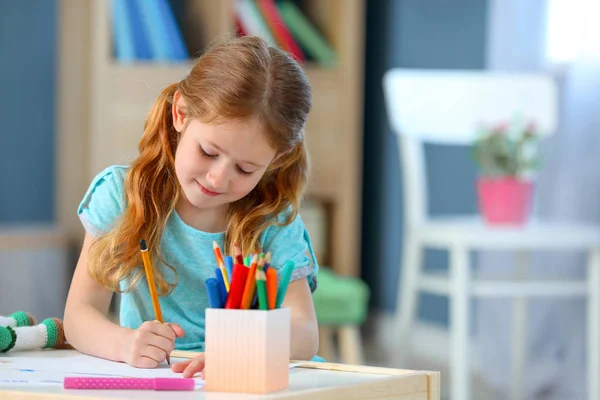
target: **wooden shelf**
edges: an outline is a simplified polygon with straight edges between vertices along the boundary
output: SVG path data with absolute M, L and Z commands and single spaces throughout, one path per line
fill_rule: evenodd
M 364 19 L 364 0 L 307 0 L 303 9 L 338 52 L 339 64 L 334 68 L 322 68 L 310 62 L 303 65 L 313 89 L 313 107 L 306 126 L 306 134 L 311 163 L 311 175 L 307 195 L 325 201 L 330 212 L 329 230 L 330 244 L 327 255 L 320 263 L 331 266 L 342 274 L 359 275 L 362 178 L 362 79 Z M 76 0 L 61 0 L 61 15 L 68 19 L 66 26 L 77 26 L 89 44 L 88 62 L 78 61 L 85 68 L 90 82 L 88 93 L 81 87 L 67 86 L 73 96 L 85 96 L 88 113 L 80 117 L 89 128 L 86 140 L 79 139 L 87 162 L 84 182 L 74 183 L 65 178 L 59 179 L 63 187 L 58 190 L 61 194 L 57 201 L 61 206 L 71 208 L 58 211 L 65 226 L 73 226 L 73 205 L 84 195 L 73 191 L 87 186 L 91 178 L 107 165 L 130 162 L 135 156 L 146 116 L 157 96 L 164 87 L 185 77 L 191 68 L 192 62 L 155 64 L 151 63 L 119 64 L 112 59 L 108 18 L 108 1 L 80 2 Z M 188 0 L 185 4 L 186 15 L 182 31 L 192 50 L 233 35 L 232 0 Z M 87 8 L 89 25 L 74 21 L 74 11 L 68 7 Z M 67 52 L 61 59 L 65 65 L 81 55 Z M 70 172 L 66 161 L 61 167 L 63 175 Z M 81 133 L 72 130 L 63 134 L 74 136 Z M 73 40 L 63 35 L 63 41 Z

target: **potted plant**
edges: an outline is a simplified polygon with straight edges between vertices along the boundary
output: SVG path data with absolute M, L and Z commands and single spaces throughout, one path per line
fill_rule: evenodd
M 528 219 L 534 186 L 533 174 L 539 165 L 539 136 L 533 123 L 526 124 L 521 121 L 517 120 L 510 123 L 501 124 L 493 127 L 480 127 L 473 145 L 473 155 L 479 171 L 477 182 L 478 199 L 480 212 L 487 223 L 494 225 L 523 225 Z

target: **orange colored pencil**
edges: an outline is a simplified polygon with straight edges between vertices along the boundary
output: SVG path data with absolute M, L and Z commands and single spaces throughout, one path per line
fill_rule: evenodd
M 240 247 L 236 244 L 238 243 L 234 243 L 234 255 L 236 259 L 236 264 L 244 265 L 242 264 L 244 264 L 243 256 Z
M 242 299 L 241 305 L 240 309 L 248 309 L 251 307 L 255 292 L 256 288 L 255 279 L 258 262 L 258 255 L 254 254 L 250 268 L 247 278 Z
M 230 285 L 227 272 L 221 250 L 219 246 L 216 241 L 213 241 L 213 248 L 217 262 L 219 268 L 222 272 L 223 277 L 225 286 L 228 293 L 230 290 Z
M 275 268 L 268 268 L 266 271 L 266 286 L 268 305 L 268 310 L 275 309 L 277 293 L 277 274 Z
M 153 272 L 153 268 L 149 254 L 146 241 L 143 238 L 140 243 L 141 254 L 150 293 L 154 311 L 155 317 L 160 323 L 164 324 L 162 313 L 158 297 L 156 290 L 156 286 Z M 168 364 L 170 365 L 170 356 L 167 352 L 166 359 Z

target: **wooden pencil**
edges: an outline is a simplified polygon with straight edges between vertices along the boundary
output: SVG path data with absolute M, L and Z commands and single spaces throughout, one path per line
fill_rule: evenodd
M 256 286 L 255 278 L 255 274 L 257 269 L 258 261 L 258 256 L 255 254 L 252 259 L 250 269 L 247 278 L 242 299 L 241 309 L 248 309 L 251 307 L 255 292 Z
M 276 308 L 277 288 L 277 274 L 275 268 L 268 268 L 266 271 L 266 286 L 268 305 L 268 309 L 271 310 Z
M 143 238 L 140 242 L 140 247 L 142 258 L 143 263 L 148 284 L 156 320 L 164 324 L 164 322 L 160 305 L 156 289 L 152 263 L 149 255 L 146 241 Z M 167 352 L 166 359 L 168 364 L 170 365 L 170 357 Z
M 225 264 L 220 247 L 216 241 L 213 241 L 213 250 L 215 254 L 215 257 L 217 261 L 217 264 L 219 268 L 222 272 L 225 285 L 227 292 L 229 292 L 230 288 L 230 284 Z
M 240 248 L 236 242 L 234 245 L 234 254 L 236 261 L 237 265 L 238 264 L 244 265 L 244 261 L 241 249 Z

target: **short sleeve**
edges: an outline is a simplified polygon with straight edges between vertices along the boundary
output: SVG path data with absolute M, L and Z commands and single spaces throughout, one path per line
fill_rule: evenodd
M 94 237 L 98 237 L 112 229 L 125 208 L 124 183 L 127 167 L 121 166 L 112 166 L 107 168 L 96 176 L 91 183 L 78 208 L 77 213 L 87 233 Z
M 313 293 L 316 290 L 317 284 L 318 263 L 315 257 L 309 235 L 301 218 L 298 214 L 295 219 L 289 225 L 283 226 L 277 225 L 273 225 L 268 228 L 265 233 L 262 245 L 264 253 L 271 252 L 272 257 L 271 262 L 271 266 L 277 270 L 278 275 L 282 272 L 281 269 L 288 260 L 294 260 L 295 266 L 291 281 L 306 278 Z M 277 220 L 284 221 L 290 211 L 285 211 Z

